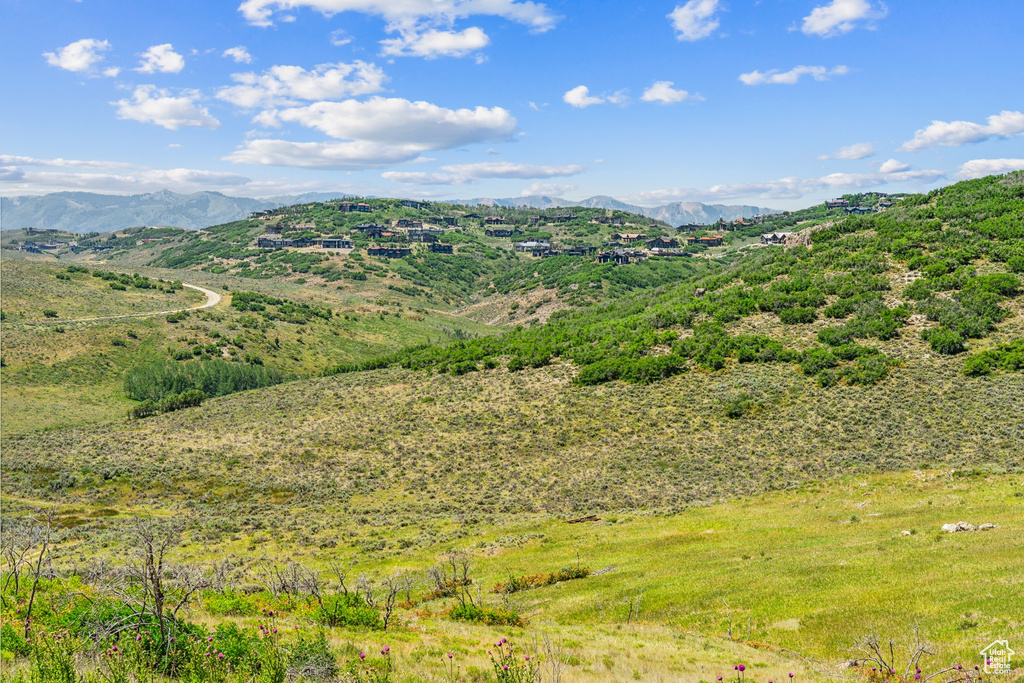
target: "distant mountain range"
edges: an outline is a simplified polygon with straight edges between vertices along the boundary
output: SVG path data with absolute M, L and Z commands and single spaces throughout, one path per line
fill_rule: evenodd
M 244 218 L 253 212 L 295 204 L 329 200 L 346 196 L 338 193 L 313 193 L 277 196 L 260 199 L 231 197 L 215 192 L 181 194 L 165 191 L 134 195 L 108 195 L 80 192 L 62 192 L 39 196 L 0 197 L 0 229 L 15 229 L 29 227 L 77 232 L 106 232 L 139 226 L 170 226 L 191 229 L 199 229 Z M 697 202 L 679 202 L 657 207 L 645 207 L 628 204 L 607 196 L 597 196 L 579 201 L 571 201 L 558 197 L 533 196 L 501 199 L 480 198 L 445 202 L 472 205 L 510 206 L 531 206 L 539 209 L 576 206 L 624 210 L 676 225 L 687 223 L 714 223 L 720 219 L 731 220 L 774 211 L 763 207 L 739 205 L 708 205 Z
M 448 203 L 488 206 L 527 206 L 542 209 L 578 206 L 588 208 L 614 209 L 634 213 L 675 225 L 695 223 L 700 224 L 710 224 L 722 219 L 729 221 L 764 213 L 778 213 L 780 210 L 747 205 L 710 205 L 697 202 L 677 202 L 655 207 L 647 207 L 625 203 L 609 196 L 599 195 L 587 199 L 572 201 L 557 197 L 541 196 L 532 196 L 502 199 L 482 198 L 463 200 L 453 200 Z

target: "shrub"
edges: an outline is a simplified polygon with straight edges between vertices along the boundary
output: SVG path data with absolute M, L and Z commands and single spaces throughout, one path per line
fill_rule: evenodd
M 288 672 L 291 677 L 300 680 L 335 680 L 339 672 L 337 661 L 334 654 L 331 650 L 326 635 L 323 630 L 319 630 L 315 636 L 308 638 L 300 632 L 296 641 L 291 647 L 288 658 Z
M 56 310 L 48 309 L 44 309 L 42 312 L 45 317 L 50 318 L 55 318 L 58 316 L 58 312 Z
M 810 323 L 817 319 L 816 309 L 807 307 L 798 307 L 796 308 L 790 308 L 782 310 L 779 314 L 780 321 L 784 324 L 795 324 Z
M 492 609 L 482 608 L 467 602 L 466 604 L 457 606 L 449 613 L 450 617 L 455 620 L 466 621 L 494 626 L 511 626 L 524 627 L 526 624 L 524 619 L 514 611 L 502 608 Z
M 124 375 L 124 389 L 127 396 L 134 400 L 150 400 L 159 401 L 170 396 L 198 389 L 208 397 L 220 396 L 241 391 L 278 384 L 287 378 L 284 374 L 271 368 L 233 363 L 218 359 L 178 363 L 165 361 L 130 369 Z
M 965 349 L 963 337 L 955 331 L 942 327 L 923 330 L 921 334 L 922 338 L 929 342 L 931 349 L 937 353 L 948 355 L 954 355 L 963 352 Z
M 383 624 L 377 610 L 369 606 L 361 596 L 352 593 L 325 596 L 310 608 L 311 618 L 318 624 L 329 627 L 348 626 L 360 626 L 375 630 L 383 630 Z

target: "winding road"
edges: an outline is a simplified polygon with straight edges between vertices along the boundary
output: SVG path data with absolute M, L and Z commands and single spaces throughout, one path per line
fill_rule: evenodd
M 206 302 L 197 306 L 167 310 L 96 317 L 76 319 L 51 319 L 39 321 L 23 322 L 19 324 L 34 325 L 53 325 L 81 323 L 110 320 L 148 317 L 166 315 L 187 311 L 207 309 L 214 307 L 222 300 L 222 296 L 216 292 L 196 285 L 182 283 L 184 287 L 200 292 L 206 296 Z

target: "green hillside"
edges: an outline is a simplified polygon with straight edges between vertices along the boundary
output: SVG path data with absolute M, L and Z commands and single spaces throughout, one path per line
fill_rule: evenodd
M 457 251 L 383 261 L 359 253 L 286 270 L 266 254 L 203 256 L 207 243 L 241 250 L 259 227 L 236 224 L 185 237 L 162 251 L 138 274 L 157 283 L 171 274 L 227 295 L 212 310 L 54 329 L 35 324 L 28 297 L 19 298 L 19 321 L 4 320 L 2 504 L 5 518 L 22 520 L 41 507 L 55 511 L 54 565 L 82 575 L 79 592 L 47 584 L 50 624 L 74 613 L 103 614 L 106 559 L 137 547 L 136 514 L 179 525 L 169 557 L 174 566 L 204 566 L 217 581 L 199 592 L 188 627 L 220 644 L 234 625 L 251 631 L 274 610 L 293 654 L 317 631 L 354 667 L 360 650 L 393 645 L 397 681 L 457 680 L 443 670 L 445 652 L 458 656 L 464 680 L 498 680 L 486 652 L 505 636 L 538 655 L 546 633 L 568 650 L 538 658 L 567 664 L 564 681 L 680 680 L 698 683 L 739 676 L 731 666 L 748 661 L 751 680 L 863 678 L 848 666 L 853 646 L 871 633 L 909 647 L 915 632 L 932 643 L 924 677 L 950 663 L 972 663 L 985 643 L 1023 637 L 1015 563 L 1024 551 L 1024 428 L 1024 172 L 955 184 L 863 217 L 817 207 L 729 230 L 722 246 L 617 267 L 570 255 L 545 260 L 513 253 L 469 224 L 450 234 Z M 334 230 L 337 211 L 327 206 L 278 217 Z M 56 270 L 28 271 L 36 289 L 69 287 Z M 125 420 L 126 410 L 163 401 L 179 409 Z M 605 240 L 612 226 L 588 221 L 556 230 L 598 230 L 579 239 Z M 454 556 L 471 563 L 471 578 L 437 573 Z M 7 588 L 4 617 L 25 606 L 26 594 Z M 995 526 L 951 535 L 941 525 L 961 521 Z M 374 273 L 333 282 L 319 267 Z M 761 245 L 755 234 L 791 231 L 783 245 Z M 207 399 L 192 408 L 187 397 L 200 386 Z M 911 667 L 889 683 L 915 681 Z M 345 585 L 336 572 L 356 561 Z M 104 267 L 131 261 L 130 248 Z

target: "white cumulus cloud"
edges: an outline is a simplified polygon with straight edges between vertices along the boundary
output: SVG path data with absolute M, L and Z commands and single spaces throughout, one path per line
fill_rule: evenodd
M 873 28 L 872 20 L 883 18 L 887 13 L 887 9 L 884 4 L 879 3 L 879 7 L 873 7 L 869 0 L 833 0 L 829 4 L 817 7 L 807 16 L 803 18 L 802 31 L 806 34 L 827 37 L 849 32 L 858 26 L 858 22 L 866 22 L 866 28 Z
M 318 130 L 333 138 L 370 141 L 388 144 L 411 144 L 423 149 L 447 149 L 478 142 L 506 140 L 516 131 L 516 120 L 508 111 L 500 107 L 481 107 L 452 110 L 428 102 L 375 96 L 364 101 L 317 102 L 310 105 L 266 112 L 257 118 L 260 123 L 271 125 L 282 122 L 295 123 Z
M 355 170 L 379 167 L 416 160 L 423 150 L 420 145 L 391 145 L 365 141 L 339 142 L 294 142 L 270 139 L 254 139 L 246 142 L 242 148 L 228 155 L 223 159 L 237 163 L 333 170 Z
M 784 73 L 777 70 L 770 70 L 763 73 L 757 70 L 739 75 L 739 80 L 746 85 L 781 84 L 794 85 L 804 76 L 810 76 L 817 81 L 826 81 L 832 76 L 848 74 L 849 68 L 843 65 L 836 66 L 830 70 L 823 66 L 806 66 L 800 65 Z
M 626 99 L 624 95 L 620 92 L 600 97 L 592 96 L 587 86 L 581 85 L 567 91 L 563 96 L 563 101 L 574 107 L 583 108 L 594 105 L 607 103 L 614 104 L 619 104 L 624 103 Z
M 49 64 L 71 72 L 89 72 L 93 66 L 105 58 L 101 53 L 112 48 L 108 40 L 82 39 L 58 49 L 54 52 L 48 52 L 42 53 Z
M 883 174 L 892 174 L 907 171 L 911 168 L 910 165 L 891 158 L 882 164 L 879 168 L 879 172 Z
M 537 165 L 506 162 L 478 162 L 467 164 L 455 164 L 442 166 L 441 170 L 467 177 L 476 179 L 483 178 L 510 178 L 523 179 L 546 178 L 575 175 L 586 169 L 580 165 Z
M 805 178 L 793 176 L 761 182 L 715 185 L 707 189 L 681 188 L 643 192 L 627 197 L 629 201 L 642 205 L 655 205 L 675 201 L 717 201 L 756 197 L 760 199 L 798 199 L 813 193 L 875 188 L 892 184 L 906 183 L 929 184 L 946 177 L 946 173 L 938 170 L 904 170 L 896 172 L 883 172 L 855 174 L 845 173 L 833 173 L 819 177 Z
M 640 99 L 646 102 L 658 102 L 664 104 L 669 104 L 692 100 L 699 101 L 704 99 L 700 95 L 692 94 L 685 90 L 680 90 L 673 88 L 673 81 L 657 81 L 645 90 Z
M 252 72 L 233 74 L 232 78 L 238 85 L 220 88 L 217 93 L 218 98 L 246 108 L 288 105 L 300 100 L 315 101 L 375 93 L 380 91 L 387 79 L 383 71 L 374 64 L 357 60 L 350 64 L 342 63 L 317 65 L 311 71 L 298 66 L 277 65 L 258 75 Z
M 253 58 L 244 46 L 237 46 L 225 50 L 222 54 L 223 57 L 230 57 L 237 63 L 251 64 Z
M 858 143 L 848 146 L 842 147 L 832 154 L 822 155 L 817 158 L 820 160 L 836 159 L 843 160 L 860 160 L 874 155 L 876 151 L 871 143 Z
M 180 73 L 185 65 L 184 57 L 174 51 L 171 43 L 151 46 L 146 52 L 141 55 L 142 59 L 139 65 L 135 70 L 142 73 Z
M 993 138 L 1007 138 L 1024 134 L 1024 112 L 1005 110 L 996 115 L 989 116 L 985 125 L 967 121 L 957 121 L 947 122 L 935 120 L 928 127 L 916 131 L 914 138 L 901 146 L 900 151 L 914 151 L 935 146 L 960 146 L 972 143 L 977 143 Z
M 461 57 L 481 49 L 490 43 L 490 39 L 480 27 L 470 27 L 462 31 L 430 29 L 426 30 L 410 30 L 402 31 L 400 37 L 381 41 L 383 56 L 411 56 L 432 59 L 443 56 Z
M 140 85 L 135 89 L 131 100 L 125 99 L 110 103 L 118 108 L 117 118 L 155 124 L 171 130 L 187 127 L 194 127 L 216 129 L 222 124 L 204 108 L 196 103 L 200 95 L 194 91 L 183 91 L 180 96 L 174 97 L 166 89 L 159 89 L 153 85 Z
M 989 175 L 1004 174 L 1013 171 L 1024 169 L 1024 159 L 978 159 L 971 160 L 961 165 L 960 170 L 956 176 L 961 179 L 971 179 L 984 177 Z
M 131 163 L 90 160 L 76 160 L 59 158 L 47 159 L 13 155 L 0 155 L 0 166 L 33 166 L 62 168 L 66 167 L 85 168 L 131 168 L 135 166 Z
M 677 34 L 677 39 L 681 41 L 696 41 L 710 36 L 719 26 L 719 20 L 714 16 L 719 8 L 719 0 L 691 0 L 685 4 L 676 7 L 668 16 Z
M 528 26 L 534 31 L 541 32 L 551 29 L 557 22 L 557 18 L 544 4 L 528 0 L 258 0 L 244 0 L 238 8 L 247 21 L 258 26 L 272 25 L 275 14 L 308 7 L 329 17 L 345 11 L 354 11 L 382 17 L 391 25 L 407 25 L 423 21 L 450 26 L 455 20 L 477 15 L 499 17 Z
M 296 123 L 319 131 L 342 142 L 293 142 L 271 139 L 251 140 L 225 159 L 235 162 L 331 169 L 349 169 L 370 168 L 405 162 L 423 160 L 422 153 L 430 150 L 449 149 L 480 142 L 507 140 L 516 132 L 516 119 L 506 110 L 500 107 L 451 110 L 426 102 L 376 96 L 363 101 L 317 102 L 307 106 L 262 111 L 253 121 L 265 126 L 278 126 L 284 123 Z

